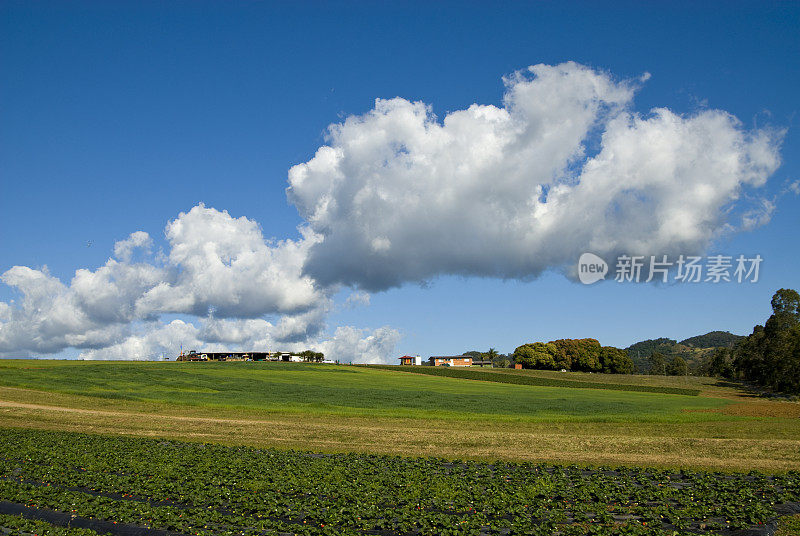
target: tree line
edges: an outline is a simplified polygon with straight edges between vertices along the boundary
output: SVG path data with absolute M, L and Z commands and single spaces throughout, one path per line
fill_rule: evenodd
M 800 293 L 791 289 L 780 289 L 773 296 L 771 302 L 773 312 L 764 325 L 755 326 L 751 335 L 744 337 L 719 330 L 680 341 L 664 338 L 638 342 L 625 350 L 610 346 L 603 346 L 595 339 L 561 339 L 548 342 L 534 342 L 521 345 L 510 355 L 498 354 L 493 347 L 487 352 L 472 351 L 464 353 L 476 359 L 492 361 L 495 366 L 505 367 L 517 364 L 529 369 L 558 370 L 623 374 L 639 373 L 678 376 L 692 374 L 721 377 L 751 382 L 778 392 L 800 393 Z
M 597 339 L 586 338 L 584 339 L 559 339 L 545 343 L 541 342 L 528 343 L 516 348 L 513 354 L 514 362 L 525 368 L 537 369 L 611 373 L 616 374 L 628 374 L 633 373 L 633 363 L 626 351 L 612 346 L 601 346 Z
M 662 375 L 681 376 L 689 374 L 689 367 L 686 360 L 680 356 L 674 356 L 670 359 L 660 352 L 654 352 L 649 359 L 649 368 L 647 373 L 653 375 Z
M 755 326 L 751 335 L 741 340 L 732 348 L 721 348 L 715 351 L 703 366 L 701 372 L 707 375 L 748 381 L 775 391 L 793 393 L 800 393 L 800 294 L 792 289 L 780 289 L 772 297 L 771 304 L 773 313 L 764 324 Z

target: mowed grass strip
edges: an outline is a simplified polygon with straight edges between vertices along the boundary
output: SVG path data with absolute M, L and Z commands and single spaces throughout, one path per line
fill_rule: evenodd
M 227 407 L 280 412 L 422 418 L 470 419 L 597 422 L 696 422 L 722 419 L 721 415 L 710 411 L 724 407 L 729 401 L 704 397 L 657 393 L 498 382 L 466 382 L 459 378 L 420 375 L 366 367 L 283 363 L 190 363 L 94 362 L 66 363 L 11 361 L 0 363 L 0 385 L 104 398 L 210 407 Z
M 453 378 L 523 385 L 592 389 L 603 389 L 624 391 L 643 392 L 696 396 L 700 394 L 700 390 L 688 388 L 595 381 L 585 381 L 562 378 L 552 378 L 529 375 L 512 369 L 488 370 L 477 369 L 442 367 L 417 366 L 376 365 L 361 365 L 366 367 Z

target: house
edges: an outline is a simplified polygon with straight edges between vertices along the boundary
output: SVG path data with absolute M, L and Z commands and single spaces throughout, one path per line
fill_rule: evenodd
M 433 366 L 467 367 L 472 366 L 472 357 L 464 355 L 457 356 L 431 356 L 429 359 Z
M 399 358 L 401 367 L 402 366 L 414 365 L 418 366 L 422 365 L 422 361 L 420 355 L 414 356 L 410 356 L 406 355 Z

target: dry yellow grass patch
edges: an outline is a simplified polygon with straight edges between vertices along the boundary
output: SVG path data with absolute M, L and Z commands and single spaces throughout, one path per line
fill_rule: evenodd
M 800 403 L 794 402 L 771 401 L 759 400 L 747 400 L 747 401 L 726 406 L 716 411 L 724 414 L 748 417 L 766 417 L 785 418 L 800 419 Z
M 0 426 L 153 437 L 332 452 L 363 452 L 388 454 L 589 464 L 683 467 L 730 470 L 782 471 L 800 468 L 800 421 L 781 421 L 781 427 L 768 420 L 744 420 L 728 422 L 679 423 L 565 423 L 426 420 L 420 419 L 351 417 L 202 408 L 101 399 L 0 387 Z

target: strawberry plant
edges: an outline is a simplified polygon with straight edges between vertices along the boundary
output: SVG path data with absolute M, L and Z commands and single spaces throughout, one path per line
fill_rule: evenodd
M 562 466 L 509 462 L 485 462 L 355 454 L 326 454 L 60 432 L 0 429 L 0 514 L 3 504 L 23 506 L 31 516 L 50 510 L 87 519 L 182 535 L 248 535 L 283 534 L 359 536 L 476 535 L 496 536 L 613 534 L 654 535 L 709 533 L 732 534 L 739 529 L 766 530 L 776 517 L 776 506 L 800 502 L 800 472 L 773 475 L 632 468 Z

